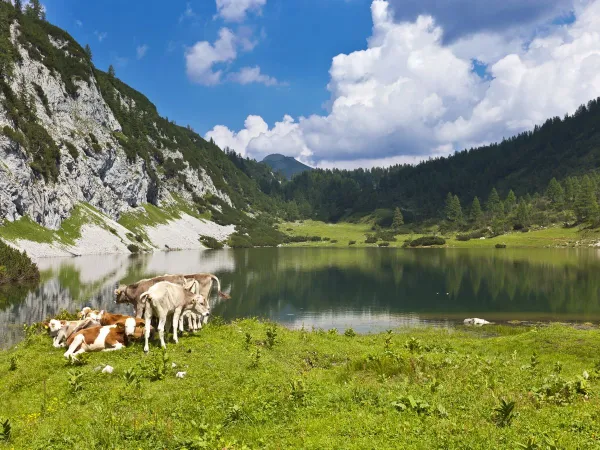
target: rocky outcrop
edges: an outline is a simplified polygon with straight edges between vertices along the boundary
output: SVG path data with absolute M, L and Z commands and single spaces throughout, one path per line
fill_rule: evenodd
M 162 204 L 171 203 L 174 194 L 191 201 L 194 195 L 201 197 L 210 193 L 230 203 L 228 196 L 217 189 L 205 170 L 191 168 L 187 162 L 182 161 L 186 168 L 175 181 L 164 179 L 154 162 L 139 158 L 133 163 L 127 159 L 125 152 L 115 135 L 122 127 L 105 101 L 93 75 L 89 81 L 74 81 L 78 88 L 76 97 L 70 96 L 60 75 L 51 71 L 42 62 L 32 59 L 26 49 L 18 43 L 19 26 L 15 23 L 11 28 L 12 42 L 20 56 L 14 67 L 14 73 L 9 82 L 12 91 L 19 94 L 25 88 L 27 98 L 34 99 L 38 123 L 44 127 L 60 149 L 57 181 L 46 181 L 30 168 L 31 155 L 18 143 L 0 132 L 0 219 L 11 221 L 27 216 L 47 228 L 57 229 L 78 203 L 87 202 L 113 219 L 147 202 Z M 0 129 L 13 126 L 6 111 L 0 105 Z M 150 175 L 147 165 L 151 163 L 161 182 L 159 188 Z M 52 38 L 51 43 L 57 48 L 62 48 L 65 43 Z M 129 107 L 136 103 L 119 95 Z M 67 147 L 72 145 L 76 150 L 75 156 Z

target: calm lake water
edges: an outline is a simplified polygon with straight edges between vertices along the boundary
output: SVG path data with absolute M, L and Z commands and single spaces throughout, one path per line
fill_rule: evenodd
M 513 320 L 583 321 L 600 321 L 600 250 L 590 249 L 489 250 L 437 249 L 350 249 L 281 248 L 237 250 L 164 252 L 140 256 L 112 255 L 41 259 L 37 261 L 42 275 L 38 286 L 0 289 L 0 347 L 10 347 L 22 339 L 22 325 L 42 320 L 64 309 L 73 310 L 87 305 L 116 312 L 131 313 L 130 307 L 114 305 L 113 292 L 118 282 L 129 283 L 146 277 L 168 273 L 212 272 L 220 277 L 224 291 L 229 292 L 233 299 L 215 304 L 213 313 L 228 319 L 257 316 L 271 319 L 290 327 L 352 328 L 358 332 L 380 331 L 401 326 L 453 326 L 467 317 L 479 317 L 498 322 Z

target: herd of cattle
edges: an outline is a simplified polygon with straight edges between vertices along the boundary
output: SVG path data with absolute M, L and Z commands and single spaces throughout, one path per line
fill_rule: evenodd
M 118 350 L 129 344 L 131 340 L 139 340 L 143 336 L 145 341 L 144 352 L 149 352 L 149 338 L 154 329 L 153 318 L 158 330 L 162 348 L 166 347 L 164 337 L 165 325 L 172 323 L 173 339 L 178 342 L 177 332 L 184 332 L 187 318 L 187 327 L 189 331 L 195 332 L 207 323 L 210 313 L 209 294 L 215 280 L 217 285 L 218 297 L 226 299 L 230 297 L 222 292 L 219 279 L 213 274 L 200 273 L 187 275 L 167 275 L 141 280 L 131 285 L 120 285 L 115 291 L 115 302 L 119 304 L 131 304 L 134 308 L 135 316 L 129 316 L 94 310 L 88 307 L 83 308 L 78 314 L 78 320 L 69 321 L 53 319 L 44 324 L 53 340 L 54 347 L 67 347 L 64 357 L 68 358 L 84 352 Z M 166 322 L 171 317 L 172 322 Z

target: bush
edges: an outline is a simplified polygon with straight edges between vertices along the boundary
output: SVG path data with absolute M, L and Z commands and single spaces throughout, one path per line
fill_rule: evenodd
M 434 236 L 424 236 L 422 237 L 417 239 L 410 242 L 410 247 L 427 246 L 443 245 L 447 242 L 443 238 Z
M 233 234 L 229 239 L 228 245 L 233 248 L 252 248 L 253 246 L 248 237 L 237 234 Z
M 381 242 L 377 245 L 380 247 L 387 247 L 391 244 L 388 242 Z
M 366 238 L 365 243 L 369 244 L 378 242 L 377 241 L 377 237 L 375 235 L 371 234 L 372 235 L 366 235 Z
M 333 244 L 337 243 L 339 241 L 335 239 L 332 239 L 330 242 Z
M 495 245 L 495 248 L 499 249 L 503 249 L 507 247 L 506 244 L 503 244 L 499 243 Z
M 0 240 L 0 284 L 7 283 L 15 283 L 29 281 L 38 281 L 40 276 L 37 265 L 31 261 L 29 257 L 25 252 L 21 252 L 9 246 Z
M 140 252 L 140 248 L 137 245 L 133 244 L 129 244 L 127 247 L 130 252 L 133 253 L 138 253 Z
M 456 240 L 459 241 L 469 241 L 471 239 L 469 235 L 465 235 L 457 234 L 456 236 Z
M 354 240 L 350 240 L 348 244 L 349 246 L 357 244 L 356 243 L 356 241 Z
M 201 236 L 200 235 L 199 240 L 205 247 L 212 249 L 222 249 L 224 246 L 224 244 L 216 239 L 212 237 L 208 236 Z

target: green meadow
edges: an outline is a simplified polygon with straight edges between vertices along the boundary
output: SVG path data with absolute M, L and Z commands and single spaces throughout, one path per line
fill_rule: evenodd
M 413 233 L 407 229 L 401 230 L 395 236 L 396 241 L 389 241 L 389 247 L 402 247 L 406 240 L 411 241 L 427 235 L 436 235 L 442 237 L 446 240 L 445 247 L 460 248 L 494 248 L 496 244 L 504 244 L 508 247 L 515 248 L 572 247 L 578 245 L 587 246 L 600 240 L 600 229 L 581 229 L 577 227 L 566 228 L 558 226 L 552 226 L 524 232 L 515 231 L 489 238 L 481 239 L 476 238 L 465 241 L 457 240 L 457 232 L 440 233 L 436 226 L 432 226 L 425 234 Z M 317 236 L 326 240 L 285 244 L 286 246 L 307 247 L 346 247 L 350 246 L 363 247 L 376 247 L 383 241 L 379 240 L 375 243 L 365 243 L 366 235 L 373 235 L 372 223 L 349 223 L 343 222 L 332 224 L 310 220 L 287 222 L 279 224 L 279 230 L 291 236 Z
M 318 449 L 491 449 L 600 449 L 600 332 L 593 326 L 583 329 L 554 325 L 539 328 L 496 326 L 444 329 L 399 329 L 379 334 L 357 335 L 351 330 L 291 330 L 253 319 L 224 324 L 218 319 L 194 335 L 183 336 L 178 345 L 169 342 L 165 354 L 154 344 L 146 357 L 139 342 L 121 351 L 92 353 L 77 366 L 64 361 L 62 349 L 53 349 L 50 338 L 30 328 L 27 339 L 11 350 L 0 352 L 0 448 L 57 449 L 69 448 L 270 449 L 295 448 Z M 107 364 L 115 368 L 111 375 L 99 371 Z M 175 373 L 187 372 L 181 379 Z

